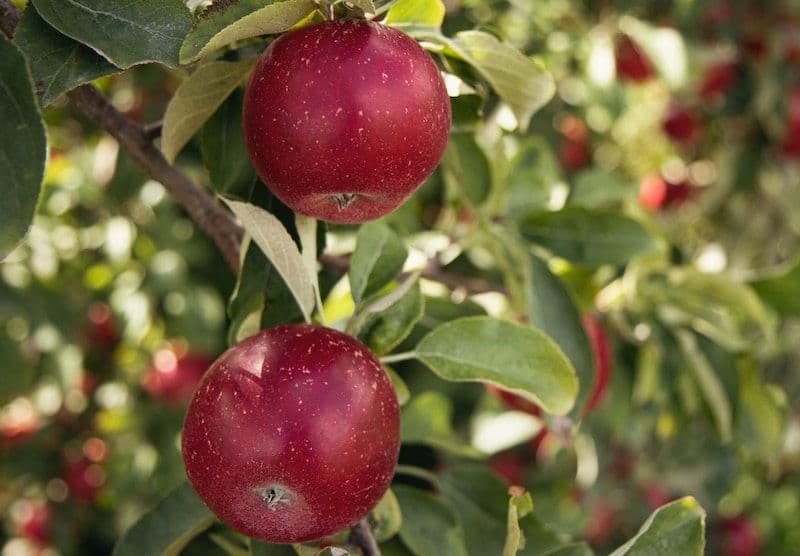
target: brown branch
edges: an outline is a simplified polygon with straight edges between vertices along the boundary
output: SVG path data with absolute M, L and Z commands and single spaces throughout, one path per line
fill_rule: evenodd
M 0 29 L 9 39 L 13 39 L 16 29 L 20 19 L 20 14 L 16 7 L 8 0 L 0 0 Z
M 349 542 L 362 550 L 363 556 L 381 556 L 380 550 L 371 530 L 366 518 L 364 518 L 351 528 Z
M 134 123 L 114 108 L 106 98 L 90 85 L 84 85 L 66 93 L 74 106 L 87 118 L 114 137 L 148 175 L 163 185 L 177 202 L 182 205 L 194 222 L 212 238 L 234 272 L 239 272 L 239 248 L 242 240 L 243 232 L 230 213 L 207 191 L 197 186 L 184 174 L 174 166 L 168 163 L 162 154 L 149 139 L 144 129 Z
M 450 273 L 443 270 L 434 258 L 429 262 L 421 274 L 423 278 L 440 283 L 453 290 L 460 290 L 469 295 L 491 292 L 506 293 L 505 287 L 482 279 Z M 347 272 L 350 265 L 350 257 L 322 254 L 320 261 L 326 267 L 342 272 Z M 397 277 L 401 280 L 411 273 L 403 273 Z

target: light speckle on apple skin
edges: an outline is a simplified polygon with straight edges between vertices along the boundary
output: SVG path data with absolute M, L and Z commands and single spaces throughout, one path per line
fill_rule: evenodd
M 445 85 L 433 60 L 415 41 L 402 32 L 371 21 L 332 21 L 310 26 L 285 34 L 270 45 L 259 60 L 246 93 L 243 119 L 246 145 L 257 172 L 275 195 L 297 212 L 331 222 L 356 223 L 371 220 L 391 212 L 406 200 L 434 170 L 444 153 L 451 125 L 451 108 Z M 337 196 L 356 194 L 352 203 L 337 202 Z
M 189 406 L 183 430 L 182 447 L 187 476 L 200 497 L 225 524 L 246 535 L 271 542 L 285 543 L 309 541 L 335 533 L 356 523 L 380 500 L 391 482 L 399 451 L 399 408 L 391 382 L 375 357 L 357 340 L 334 330 L 311 325 L 285 325 L 262 331 L 225 352 L 209 369 Z M 262 493 L 276 484 L 286 491 L 286 501 L 268 508 Z M 257 357 L 263 361 L 259 368 L 254 363 Z

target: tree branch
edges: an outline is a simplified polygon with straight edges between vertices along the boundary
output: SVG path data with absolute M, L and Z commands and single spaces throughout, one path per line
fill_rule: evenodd
M 230 213 L 207 191 L 197 186 L 184 174 L 174 166 L 170 165 L 149 139 L 145 130 L 131 121 L 111 105 L 109 101 L 92 86 L 84 85 L 67 93 L 68 98 L 81 113 L 98 126 L 112 135 L 150 177 L 161 183 L 178 203 L 182 205 L 196 224 L 212 238 L 234 272 L 238 274 L 239 264 L 239 248 L 242 240 L 243 232 Z
M 0 29 L 9 39 L 13 39 L 20 17 L 19 11 L 16 8 L 9 0 L 0 0 Z
M 351 528 L 349 542 L 362 550 L 364 556 L 381 556 L 380 550 L 371 530 L 366 518 L 364 518 Z
M 432 258 L 421 273 L 421 277 L 444 285 L 453 290 L 460 290 L 469 295 L 491 292 L 506 293 L 506 289 L 502 286 L 482 279 L 450 273 L 442 270 L 437 261 Z M 319 261 L 326 267 L 342 272 L 347 272 L 350 265 L 350 256 L 337 256 L 322 253 Z M 404 273 L 397 277 L 400 281 L 412 273 Z

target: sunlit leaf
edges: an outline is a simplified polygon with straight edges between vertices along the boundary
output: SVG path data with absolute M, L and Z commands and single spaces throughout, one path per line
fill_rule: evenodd
M 295 298 L 305 317 L 308 322 L 315 303 L 313 288 L 301 255 L 295 243 L 281 222 L 274 216 L 258 206 L 233 200 L 226 200 L 227 204 L 239 219 L 247 232 L 271 262 Z
M 452 427 L 453 407 L 452 401 L 441 393 L 434 391 L 426 391 L 412 397 L 411 401 L 404 407 L 401 414 L 402 418 L 401 436 L 403 443 L 414 444 L 422 444 L 443 450 L 457 455 L 469 457 L 478 457 L 482 454 L 457 437 Z
M 239 62 L 215 61 L 202 65 L 183 82 L 174 94 L 167 107 L 164 118 L 161 148 L 168 161 L 172 162 L 183 147 L 240 84 L 253 66 L 254 60 Z
M 469 317 L 449 322 L 438 327 L 421 340 L 416 349 L 417 356 L 438 375 L 446 380 L 488 382 L 515 393 L 539 405 L 548 412 L 561 415 L 567 413 L 573 406 L 578 388 L 574 369 L 559 347 L 547 336 L 537 329 L 489 317 Z
M 662 556 L 666 554 L 684 556 L 700 556 L 704 553 L 705 543 L 704 529 L 705 525 L 705 512 L 693 497 L 684 497 L 659 508 L 650 516 L 633 538 L 613 552 L 610 556 Z
M 311 0 L 241 0 L 237 2 L 221 2 L 206 9 L 197 17 L 180 50 L 180 60 L 182 64 L 193 62 L 209 53 L 228 45 L 233 42 L 257 36 L 279 33 L 287 30 L 316 9 L 317 5 Z
M 442 24 L 445 14 L 445 6 L 441 0 L 399 0 L 388 10 L 384 23 L 388 25 L 403 23 L 410 23 L 427 25 L 438 27 Z
M 369 523 L 376 541 L 380 543 L 386 541 L 394 536 L 399 532 L 402 522 L 402 513 L 397 498 L 391 489 L 388 489 L 380 501 L 371 511 L 369 515 Z

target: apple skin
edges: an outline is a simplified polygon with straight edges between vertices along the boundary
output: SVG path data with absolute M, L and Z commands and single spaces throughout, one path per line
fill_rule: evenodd
M 182 450 L 187 476 L 199 496 L 226 525 L 248 536 L 274 543 L 297 543 L 325 537 L 355 524 L 380 500 L 390 484 L 398 458 L 400 443 L 398 402 L 392 384 L 375 356 L 358 340 L 334 330 L 312 325 L 283 325 L 260 332 L 224 352 L 208 370 L 190 404 L 183 429 Z
M 640 83 L 646 81 L 656 75 L 650 61 L 647 57 L 630 37 L 626 35 L 620 35 L 616 41 L 615 52 L 617 74 L 621 81 L 630 81 L 636 83 Z
M 409 197 L 433 171 L 443 156 L 451 125 L 451 108 L 444 82 L 432 58 L 412 39 L 399 31 L 372 21 L 329 21 L 287 33 L 271 44 L 260 58 L 246 92 L 243 115 L 245 141 L 257 173 L 277 197 L 296 212 L 333 223 L 357 223 L 373 220 L 393 211 Z

